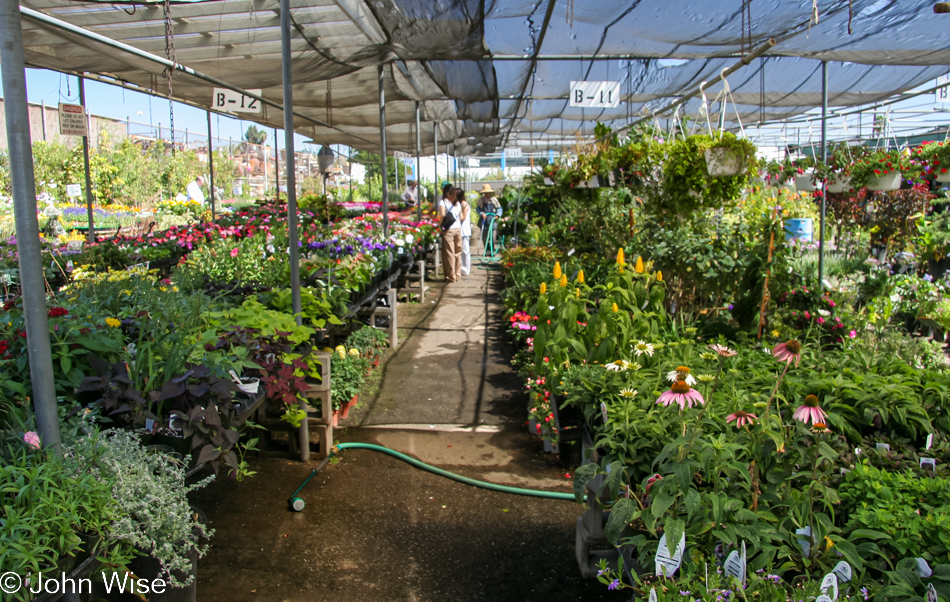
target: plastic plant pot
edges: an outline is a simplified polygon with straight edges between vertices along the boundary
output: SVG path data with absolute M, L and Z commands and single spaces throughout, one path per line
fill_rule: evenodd
M 253 395 L 257 393 L 259 389 L 260 380 L 257 378 L 241 378 L 241 384 L 237 385 L 240 391 L 244 393 L 249 395 Z
M 874 191 L 889 191 L 898 190 L 900 187 L 902 175 L 900 172 L 893 172 L 883 176 L 871 178 L 868 184 L 868 189 Z

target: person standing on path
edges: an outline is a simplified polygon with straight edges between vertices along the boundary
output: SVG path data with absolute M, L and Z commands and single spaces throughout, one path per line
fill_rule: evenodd
M 448 198 L 444 198 L 440 203 L 439 210 L 439 216 L 440 222 L 448 213 L 454 217 L 453 223 L 442 233 L 442 255 L 443 269 L 447 282 L 451 283 L 460 281 L 460 270 L 462 247 L 461 224 L 464 217 L 463 213 L 464 209 L 463 204 L 458 201 L 458 196 L 453 194 L 453 190 L 449 190 Z
M 415 180 L 409 180 L 408 184 L 401 197 L 403 201 L 410 207 L 414 207 L 418 202 L 419 191 Z
M 488 228 L 496 230 L 495 218 L 501 217 L 502 211 L 501 204 L 494 196 L 494 191 L 489 184 L 486 183 L 480 192 L 481 196 L 478 202 L 477 207 L 479 218 L 478 226 L 481 230 L 481 238 L 483 246 L 486 244 Z
M 460 188 L 456 188 L 455 190 L 458 201 L 462 204 L 463 217 L 461 227 L 461 234 L 462 240 L 461 247 L 460 272 L 462 276 L 469 276 L 471 272 L 471 251 L 470 242 L 472 234 L 471 209 L 464 190 Z
M 188 184 L 186 188 L 186 194 L 188 200 L 197 202 L 199 205 L 204 206 L 205 200 L 204 194 L 201 188 L 204 184 L 204 180 L 202 176 L 198 176 L 195 180 Z

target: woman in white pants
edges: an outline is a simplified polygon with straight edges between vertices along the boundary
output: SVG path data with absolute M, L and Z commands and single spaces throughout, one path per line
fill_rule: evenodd
M 462 276 L 468 276 L 471 272 L 471 258 L 470 241 L 472 234 L 471 211 L 463 189 L 455 189 L 459 201 L 463 206 L 463 218 L 461 226 L 461 234 L 462 238 L 460 270 Z

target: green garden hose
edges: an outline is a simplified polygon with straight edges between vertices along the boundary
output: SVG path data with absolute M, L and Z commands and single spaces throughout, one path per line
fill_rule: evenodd
M 551 499 L 577 501 L 573 493 L 552 492 L 548 491 L 527 489 L 486 482 L 462 476 L 427 464 L 400 452 L 375 444 L 356 442 L 344 442 L 334 447 L 329 454 L 293 493 L 288 501 L 292 509 L 299 512 L 304 508 L 304 501 L 298 496 L 300 492 L 318 471 L 322 469 L 339 450 L 348 449 L 362 449 L 374 451 L 386 454 L 401 460 L 413 466 L 443 477 L 465 484 L 498 492 Z

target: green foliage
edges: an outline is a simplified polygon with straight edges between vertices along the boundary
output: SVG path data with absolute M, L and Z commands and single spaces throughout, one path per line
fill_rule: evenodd
M 750 173 L 755 173 L 755 146 L 747 140 L 738 138 L 733 134 L 724 131 L 718 140 L 705 135 L 696 135 L 670 143 L 664 169 L 665 182 L 663 188 L 663 195 L 658 201 L 647 205 L 647 210 L 689 220 L 702 209 L 732 205 L 739 199 Z M 710 176 L 708 172 L 705 151 L 720 148 L 724 149 L 735 156 L 741 168 L 739 175 L 716 177 Z
M 239 326 L 245 328 L 256 329 L 266 336 L 273 336 L 279 333 L 287 333 L 287 339 L 298 345 L 310 339 L 314 332 L 312 328 L 305 326 L 298 326 L 293 316 L 289 314 L 269 309 L 254 299 L 246 299 L 240 306 L 222 311 L 214 311 L 203 314 L 202 318 L 208 326 L 223 331 Z
M 367 371 L 370 365 L 370 360 L 360 355 L 359 351 L 353 347 L 349 350 L 339 345 L 335 350 L 331 362 L 331 401 L 335 410 L 339 409 L 359 393 L 362 386 L 365 381 Z

